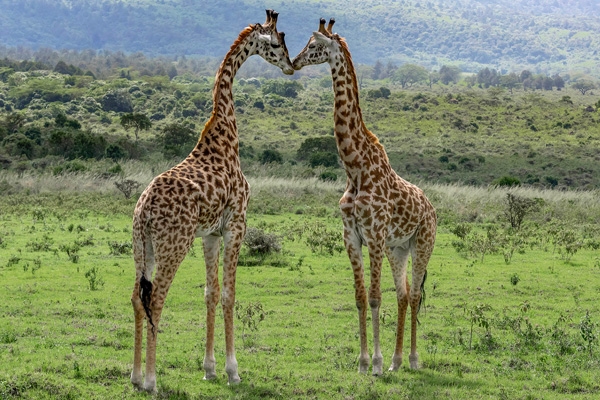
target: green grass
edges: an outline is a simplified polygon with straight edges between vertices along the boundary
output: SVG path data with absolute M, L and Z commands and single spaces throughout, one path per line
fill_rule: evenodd
M 255 179 L 248 225 L 284 237 L 282 253 L 258 262 L 244 252 L 237 276 L 237 300 L 243 308 L 259 302 L 266 315 L 253 331 L 236 319 L 236 346 L 242 384 L 229 388 L 224 370 L 224 336 L 220 309 L 216 333 L 217 381 L 204 382 L 201 368 L 205 341 L 204 269 L 200 241 L 183 262 L 171 288 L 161 322 L 157 352 L 158 398 L 442 398 L 596 398 L 600 392 L 599 343 L 592 341 L 591 354 L 581 334 L 582 320 L 589 311 L 591 332 L 598 336 L 600 264 L 597 251 L 582 249 L 567 262 L 550 249 L 532 248 L 514 256 L 508 265 L 500 254 L 486 255 L 484 261 L 460 256 L 450 244 L 457 238 L 449 232 L 455 222 L 469 216 L 469 209 L 463 212 L 450 201 L 477 204 L 480 222 L 497 221 L 502 202 L 498 193 L 484 190 L 429 186 L 425 189 L 443 216 L 426 286 L 427 299 L 420 315 L 419 335 L 420 371 L 406 369 L 409 343 L 405 343 L 404 368 L 377 378 L 357 374 L 358 328 L 352 277 L 345 253 L 313 254 L 305 241 L 314 223 L 342 232 L 334 198 L 340 195 L 335 186 L 323 186 L 312 192 L 299 181 L 286 187 L 284 181 Z M 131 254 L 113 254 L 110 243 L 129 243 L 131 235 L 131 214 L 135 200 L 124 200 L 111 193 L 57 193 L 4 196 L 0 202 L 4 211 L 0 217 L 0 284 L 3 295 L 0 307 L 0 398 L 149 398 L 147 394 L 136 392 L 129 383 L 133 349 L 133 313 L 130 301 L 134 272 Z M 391 361 L 395 331 L 396 306 L 392 278 L 386 261 L 383 274 L 382 343 L 385 364 Z M 571 201 L 573 214 L 586 211 L 598 217 L 596 200 L 582 192 L 578 201 L 561 192 L 519 193 L 545 198 L 549 206 Z M 86 272 L 95 267 L 102 284 L 92 291 Z M 274 203 L 288 203 L 288 207 L 263 207 L 261 199 L 271 196 Z M 79 243 L 77 262 L 63 249 Z M 451 221 L 449 208 L 457 208 Z

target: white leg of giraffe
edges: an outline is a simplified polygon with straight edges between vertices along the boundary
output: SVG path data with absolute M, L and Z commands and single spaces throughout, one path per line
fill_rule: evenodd
M 206 283 L 204 296 L 206 305 L 206 345 L 203 366 L 205 372 L 204 379 L 208 380 L 216 378 L 216 360 L 214 354 L 214 343 L 215 317 L 216 307 L 219 300 L 220 288 L 218 278 L 218 264 L 220 251 L 221 237 L 217 236 L 207 236 L 202 238 L 206 270 Z
M 234 341 L 234 328 L 233 319 L 235 300 L 236 272 L 240 249 L 245 231 L 245 222 L 242 220 L 231 229 L 224 234 L 224 255 L 222 305 L 224 318 L 226 345 L 226 370 L 229 384 L 238 384 L 241 380 L 238 373 L 238 364 L 236 359 Z
M 408 296 L 409 290 L 407 278 L 407 265 L 409 253 L 409 249 L 402 247 L 387 248 L 387 254 L 390 264 L 396 290 L 398 309 L 396 336 L 396 343 L 391 365 L 388 371 L 397 371 L 402 363 L 404 329 L 406 313 L 408 305 Z

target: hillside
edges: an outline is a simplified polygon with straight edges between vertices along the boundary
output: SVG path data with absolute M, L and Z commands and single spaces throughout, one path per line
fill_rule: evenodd
M 594 189 L 600 187 L 600 167 L 597 150 L 600 146 L 598 97 L 575 90 L 572 85 L 556 90 L 506 89 L 500 86 L 485 87 L 463 80 L 456 84 L 420 84 L 404 89 L 388 80 L 366 79 L 362 81 L 361 103 L 366 123 L 385 146 L 394 168 L 408 180 L 479 185 L 519 182 L 537 187 Z M 180 160 L 191 150 L 212 108 L 212 77 L 187 73 L 175 76 L 147 75 L 131 67 L 120 69 L 120 74 L 106 79 L 95 79 L 89 75 L 72 75 L 68 72 L 76 67 L 64 65 L 53 70 L 40 70 L 36 64 L 31 70 L 16 71 L 0 62 L 0 168 L 61 172 L 90 168 L 79 161 L 105 159 Z M 241 142 L 240 153 L 247 173 L 256 171 L 282 177 L 344 176 L 338 164 L 336 149 L 325 149 L 333 131 L 331 80 L 327 77 L 304 77 L 297 80 L 240 77 L 235 84 L 235 104 Z M 151 129 L 139 131 L 139 141 L 133 129 L 125 130 L 120 119 L 128 113 L 142 114 L 150 120 Z M 103 163 L 98 173 L 119 173 L 118 166 Z M 323 140 L 302 154 L 298 152 L 308 140 Z M 265 162 L 275 162 L 273 169 L 265 166 Z M 15 69 L 23 63 L 9 64 Z
M 298 52 L 316 26 L 320 17 L 337 18 L 336 30 L 350 42 L 356 63 L 372 64 L 379 59 L 398 63 L 412 62 L 430 69 L 446 64 L 458 65 L 463 71 L 475 71 L 487 66 L 503 71 L 518 71 L 527 68 L 534 72 L 548 74 L 577 72 L 599 76 L 600 6 L 595 0 L 558 0 L 550 1 L 528 0 L 430 0 L 426 1 L 406 0 L 237 1 L 143 0 L 116 1 L 110 0 L 99 1 L 3 0 L 0 19 L 0 54 L 18 46 L 34 49 L 47 48 L 57 49 L 122 51 L 128 53 L 141 52 L 149 56 L 185 56 L 196 55 L 221 57 L 229 47 L 232 38 L 247 24 L 264 21 L 264 8 L 273 8 L 280 12 L 279 28 L 287 32 L 288 46 L 292 55 Z

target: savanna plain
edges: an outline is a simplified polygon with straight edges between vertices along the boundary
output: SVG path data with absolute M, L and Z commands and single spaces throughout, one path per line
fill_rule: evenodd
M 419 316 L 418 346 L 421 369 L 408 369 L 409 340 L 405 344 L 403 368 L 379 377 L 357 374 L 359 343 L 352 274 L 343 246 L 337 201 L 343 190 L 342 182 L 325 182 L 316 178 L 281 178 L 249 176 L 253 190 L 248 215 L 248 232 L 238 266 L 235 327 L 241 384 L 229 387 L 224 369 L 224 335 L 219 314 L 216 332 L 217 380 L 204 382 L 202 367 L 205 340 L 204 265 L 199 238 L 181 266 L 169 293 L 161 322 L 157 353 L 158 392 L 154 395 L 135 391 L 129 381 L 133 354 L 133 312 L 130 301 L 135 273 L 131 253 L 131 218 L 137 195 L 126 196 L 104 177 L 87 172 L 54 176 L 4 171 L 4 182 L 19 181 L 23 190 L 0 197 L 0 398 L 154 398 L 185 399 L 232 398 L 338 398 L 343 399 L 416 398 L 593 399 L 600 394 L 599 306 L 600 282 L 600 202 L 596 191 L 563 191 L 517 187 L 479 187 L 420 183 L 438 211 L 439 224 L 436 247 L 429 266 L 425 301 Z M 383 300 L 380 316 L 384 363 L 391 362 L 397 314 L 394 284 L 386 261 L 382 282 Z M 126 175 L 146 184 L 152 177 L 149 167 L 135 161 L 122 164 Z

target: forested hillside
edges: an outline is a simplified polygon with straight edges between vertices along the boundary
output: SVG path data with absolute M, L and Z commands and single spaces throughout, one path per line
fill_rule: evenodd
M 316 26 L 320 17 L 337 18 L 336 30 L 348 39 L 356 62 L 373 65 L 378 59 L 398 63 L 411 62 L 433 70 L 449 62 L 464 71 L 476 71 L 486 66 L 503 71 L 517 71 L 527 68 L 534 72 L 547 74 L 576 72 L 599 76 L 600 6 L 596 0 L 426 0 L 398 0 L 242 1 L 140 0 L 105 1 L 2 0 L 0 18 L 0 54 L 9 53 L 19 46 L 36 50 L 40 48 L 121 51 L 128 53 L 142 52 L 148 56 L 183 56 L 198 55 L 220 57 L 227 51 L 232 39 L 246 24 L 264 21 L 264 7 L 273 8 L 280 12 L 279 28 L 288 34 L 287 39 L 291 54 L 298 52 Z
M 600 187 L 598 96 L 593 82 L 564 80 L 558 75 L 551 77 L 523 71 L 519 74 L 501 74 L 486 68 L 473 75 L 457 75 L 447 81 L 445 74 L 435 78 L 427 74 L 417 81 L 398 80 L 406 73 L 421 68 L 401 66 L 388 78 L 379 80 L 365 74 L 360 76 L 361 102 L 366 123 L 385 146 L 393 166 L 403 176 L 414 181 L 459 182 L 477 185 L 492 184 L 591 189 Z M 182 60 L 176 63 L 136 55 L 82 58 L 69 54 L 75 65 L 60 61 L 53 66 L 38 62 L 0 59 L 0 168 L 42 174 L 60 174 L 94 168 L 98 173 L 119 176 L 121 160 L 135 159 L 145 161 L 168 160 L 179 161 L 189 153 L 212 109 L 212 89 L 215 64 Z M 265 63 L 255 56 L 235 82 L 235 104 L 241 143 L 240 153 L 246 172 L 259 171 L 282 177 L 306 176 L 327 179 L 342 178 L 333 134 L 333 96 L 329 74 L 286 79 L 279 70 L 256 73 Z M 97 72 L 100 64 L 114 65 L 98 70 L 107 77 L 99 78 L 88 67 Z

